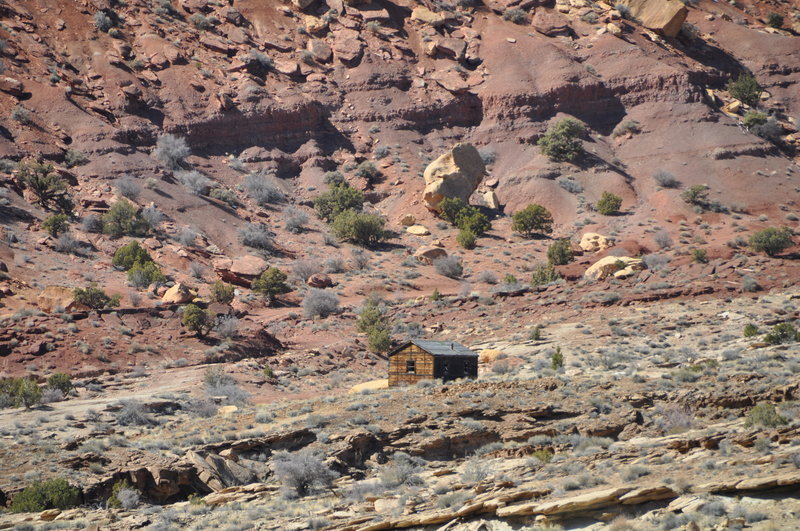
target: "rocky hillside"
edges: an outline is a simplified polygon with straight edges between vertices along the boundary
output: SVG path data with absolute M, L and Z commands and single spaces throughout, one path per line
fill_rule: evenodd
M 0 508 L 36 481 L 63 478 L 80 489 L 69 512 L 0 514 L 0 527 L 56 518 L 76 527 L 99 521 L 100 528 L 205 528 L 234 517 L 242 529 L 395 528 L 502 529 L 544 525 L 651 529 L 796 525 L 797 445 L 797 292 L 800 220 L 800 55 L 800 7 L 792 3 L 653 0 L 534 2 L 521 1 L 205 0 L 0 1 L 0 434 Z M 381 391 L 389 348 L 412 337 L 457 340 L 482 352 L 479 380 Z M 116 495 L 115 486 L 137 498 L 110 509 L 96 509 Z M 297 485 L 297 466 L 314 477 Z

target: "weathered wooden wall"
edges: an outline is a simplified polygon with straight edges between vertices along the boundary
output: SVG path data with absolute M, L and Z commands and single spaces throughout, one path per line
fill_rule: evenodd
M 391 356 L 389 362 L 388 385 L 393 386 L 413 384 L 419 381 L 433 379 L 434 377 L 434 359 L 432 355 L 412 344 L 401 351 Z M 407 361 L 415 360 L 416 370 L 414 374 L 406 373 Z

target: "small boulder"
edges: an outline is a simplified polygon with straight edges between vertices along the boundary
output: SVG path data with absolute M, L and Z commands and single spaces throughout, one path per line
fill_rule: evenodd
M 307 48 L 318 62 L 324 63 L 329 62 L 332 58 L 333 53 L 330 47 L 322 39 L 311 39 L 308 43 Z
M 442 247 L 428 246 L 422 246 L 414 253 L 414 257 L 420 262 L 426 264 L 432 264 L 434 260 L 447 257 L 447 253 Z
M 476 148 L 472 144 L 464 143 L 458 143 L 449 152 L 442 155 L 435 160 L 425 169 L 424 176 L 426 184 L 423 194 L 423 199 L 430 210 L 437 210 L 439 204 L 445 197 L 452 198 L 458 198 L 468 204 L 469 198 L 479 185 L 485 173 L 485 166 L 481 157 Z
M 310 6 L 315 1 L 313 0 L 292 0 L 292 4 L 299 9 L 303 10 Z
M 316 288 L 325 288 L 332 287 L 334 284 L 331 278 L 327 274 L 321 273 L 316 273 L 311 275 L 306 282 L 308 286 Z
M 23 83 L 16 79 L 8 77 L 0 77 L 0 91 L 1 91 L 16 97 L 22 96 L 24 92 L 24 88 Z
M 399 222 L 401 226 L 403 226 L 407 227 L 416 224 L 416 217 L 411 214 L 405 214 L 400 218 Z
M 584 274 L 584 277 L 591 280 L 601 280 L 618 272 L 631 268 L 631 272 L 640 271 L 644 269 L 644 265 L 640 259 L 624 256 L 606 256 L 590 266 Z
M 420 236 L 426 236 L 431 234 L 429 230 L 425 226 L 421 225 L 412 225 L 406 228 L 406 232 L 413 235 Z
M 678 0 L 621 0 L 621 3 L 629 8 L 631 15 L 644 27 L 666 36 L 673 37 L 677 36 L 688 14 L 688 10 L 682 2 Z
M 447 18 L 443 13 L 436 13 L 425 7 L 421 6 L 417 6 L 412 10 L 411 17 L 412 20 L 416 20 L 434 27 L 442 26 L 446 22 Z
M 489 208 L 497 210 L 500 206 L 499 200 L 496 193 L 492 190 L 488 190 L 483 194 L 484 200 Z
M 186 286 L 180 283 L 176 283 L 165 292 L 162 297 L 162 302 L 173 304 L 184 304 L 192 301 L 195 296 Z
M 614 241 L 600 234 L 590 232 L 584 234 L 581 239 L 579 246 L 584 252 L 598 252 L 614 246 Z

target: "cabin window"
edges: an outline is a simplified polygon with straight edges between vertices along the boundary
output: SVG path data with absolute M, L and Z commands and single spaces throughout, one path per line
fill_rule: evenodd
M 416 370 L 415 361 L 413 360 L 410 360 L 406 361 L 406 372 L 410 374 L 415 374 Z

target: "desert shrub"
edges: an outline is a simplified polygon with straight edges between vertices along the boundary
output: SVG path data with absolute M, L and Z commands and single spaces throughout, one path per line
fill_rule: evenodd
M 787 248 L 792 246 L 791 230 L 787 227 L 778 228 L 770 227 L 757 232 L 750 237 L 748 244 L 753 251 L 759 252 L 763 252 L 769 256 L 775 256 Z
M 187 20 L 196 28 L 200 30 L 205 31 L 212 29 L 214 25 L 215 17 L 208 17 L 199 12 L 191 15 Z
M 195 333 L 198 337 L 203 337 L 211 331 L 214 325 L 216 316 L 212 311 L 201 308 L 194 304 L 187 304 L 183 310 L 182 324 L 190 331 Z
M 560 346 L 557 346 L 555 350 L 551 356 L 551 367 L 554 371 L 564 366 L 564 356 L 561 350 Z
M 573 257 L 569 239 L 559 239 L 548 248 L 547 255 L 549 264 L 554 265 L 565 265 L 572 261 Z
M 138 288 L 146 287 L 154 283 L 162 283 L 166 281 L 166 277 L 159 269 L 155 262 L 150 261 L 143 263 L 137 262 L 127 271 L 127 277 L 130 284 Z
M 127 510 L 135 508 L 139 504 L 141 497 L 139 491 L 126 479 L 116 482 L 112 487 L 111 494 L 107 501 L 107 507 L 114 508 L 122 508 Z
M 748 323 L 743 329 L 743 337 L 749 338 L 757 336 L 759 334 L 759 330 L 757 326 L 752 323 Z
M 10 508 L 12 512 L 40 512 L 49 509 L 68 509 L 78 504 L 80 497 L 80 490 L 70 485 L 65 478 L 57 478 L 41 482 L 37 482 L 25 488 L 14 496 Z
M 17 105 L 10 111 L 10 118 L 15 121 L 22 124 L 27 125 L 32 125 L 34 122 L 33 117 L 33 113 L 29 110 L 21 105 Z
M 321 265 L 316 259 L 307 259 L 305 260 L 296 260 L 292 266 L 292 272 L 293 276 L 305 282 L 313 275 L 321 271 Z
M 42 399 L 43 391 L 33 379 L 27 378 L 6 378 L 0 380 L 0 401 L 1 407 L 18 407 L 23 406 L 27 409 L 39 403 Z
M 540 263 L 542 264 L 535 265 L 532 272 L 531 281 L 531 285 L 536 286 L 545 285 L 559 280 L 562 278 L 560 273 L 549 263 Z
M 78 150 L 72 149 L 68 149 L 65 153 L 65 164 L 70 168 L 88 163 L 88 159 L 86 155 L 82 152 Z
M 112 264 L 116 267 L 126 271 L 131 269 L 137 263 L 142 263 L 152 262 L 153 260 L 149 253 L 140 245 L 138 241 L 134 240 L 120 247 L 116 250 L 112 259 Z
M 88 215 L 81 220 L 81 230 L 90 233 L 97 233 L 102 232 L 102 222 L 99 216 L 95 215 Z
M 155 424 L 155 421 L 148 415 L 144 404 L 136 400 L 124 400 L 119 403 L 120 408 L 115 415 L 115 419 L 118 424 L 125 426 L 146 426 Z
M 628 120 L 621 123 L 613 130 L 612 135 L 614 137 L 622 136 L 629 134 L 635 134 L 641 132 L 641 127 L 639 123 L 635 120 Z
M 461 211 L 465 209 L 468 205 L 464 201 L 459 198 L 454 198 L 444 197 L 437 206 L 440 217 L 455 226 L 457 217 Z
M 525 10 L 518 8 L 512 8 L 506 9 L 503 13 L 503 18 L 516 24 L 526 24 L 528 20 L 528 14 Z
M 58 235 L 67 231 L 69 227 L 69 217 L 65 214 L 54 214 L 45 219 L 41 227 L 52 236 L 57 237 Z
M 562 177 L 557 180 L 558 185 L 563 189 L 568 192 L 572 194 L 579 194 L 585 191 L 582 185 L 571 177 Z
M 700 248 L 696 248 L 691 250 L 692 260 L 696 263 L 708 263 L 707 250 Z
M 622 204 L 622 198 L 610 192 L 604 191 L 601 198 L 596 205 L 596 210 L 603 215 L 614 215 L 619 213 L 619 210 Z
M 146 235 L 150 227 L 148 223 L 141 215 L 136 207 L 129 201 L 125 199 L 120 199 L 112 205 L 106 213 L 102 215 L 103 233 L 115 238 L 125 236 L 142 236 Z
M 213 329 L 217 336 L 224 339 L 230 339 L 236 337 L 238 334 L 239 319 L 232 315 L 227 316 L 221 316 L 217 317 Z
M 279 452 L 274 455 L 274 471 L 276 476 L 286 488 L 291 490 L 297 497 L 303 497 L 311 493 L 314 488 L 324 489 L 329 487 L 338 474 L 333 471 L 310 449 L 304 449 L 296 453 Z
M 333 292 L 325 289 L 311 288 L 304 297 L 302 304 L 305 316 L 310 318 L 317 317 L 325 318 L 329 315 L 339 312 L 339 300 L 337 295 Z
M 672 174 L 664 170 L 658 170 L 653 176 L 654 179 L 659 186 L 670 189 L 678 188 L 681 186 L 681 182 Z
M 74 293 L 74 298 L 76 303 L 85 305 L 93 309 L 101 309 L 119 306 L 120 295 L 109 296 L 101 289 L 94 286 L 90 286 L 85 288 L 75 288 Z
M 735 98 L 750 106 L 756 106 L 760 100 L 760 96 L 762 92 L 762 88 L 753 75 L 747 73 L 743 73 L 735 80 L 729 81 L 727 88 L 731 95 Z
M 531 237 L 536 233 L 547 234 L 552 233 L 553 218 L 549 211 L 542 205 L 532 204 L 512 215 L 512 230 L 526 237 Z
M 60 212 L 66 214 L 71 214 L 74 207 L 73 201 L 67 190 L 67 183 L 55 172 L 52 164 L 44 164 L 32 162 L 18 164 L 18 177 L 21 183 L 36 196 L 36 203 L 46 210 Z
M 272 234 L 264 223 L 247 223 L 238 232 L 239 239 L 242 244 L 249 247 L 266 251 L 273 250 L 274 244 Z
M 103 9 L 94 13 L 94 23 L 96 28 L 100 31 L 104 33 L 113 28 L 115 25 L 114 21 L 108 15 Z
M 364 199 L 362 192 L 351 187 L 345 183 L 337 185 L 332 185 L 329 191 L 319 195 L 314 200 L 314 207 L 319 217 L 327 222 L 331 222 L 340 214 L 348 210 L 358 211 L 362 210 Z
M 783 128 L 775 118 L 771 116 L 763 124 L 755 125 L 749 130 L 761 138 L 774 143 L 778 143 L 781 141 L 781 137 L 783 133 Z
M 61 372 L 57 372 L 49 376 L 47 380 L 46 387 L 50 389 L 55 389 L 61 391 L 65 395 L 71 391 L 73 387 L 72 381 L 70 375 Z
M 176 233 L 175 239 L 182 245 L 188 247 L 193 246 L 195 243 L 198 235 L 196 231 L 188 227 L 183 227 Z
M 641 257 L 646 268 L 653 271 L 658 271 L 664 269 L 670 261 L 669 257 L 663 255 L 653 254 L 648 254 Z
M 160 223 L 164 220 L 164 214 L 159 211 L 155 206 L 147 206 L 141 209 L 140 214 L 143 220 L 147 223 L 149 227 L 156 229 Z
M 356 177 L 364 178 L 368 183 L 373 184 L 377 182 L 382 177 L 382 173 L 372 162 L 368 161 L 362 161 L 357 167 L 355 173 Z
M 455 224 L 459 229 L 469 231 L 477 236 L 481 236 L 491 229 L 491 221 L 482 213 L 476 208 L 472 206 L 467 206 L 456 214 Z
M 630 9 L 627 5 L 621 3 L 617 3 L 614 7 L 615 10 L 620 13 L 620 16 L 624 19 L 631 19 L 632 17 Z
M 189 171 L 182 171 L 178 173 L 178 179 L 182 185 L 194 195 L 207 195 L 213 183 L 214 182 L 197 170 L 191 170 Z
M 479 273 L 477 279 L 479 282 L 483 282 L 487 284 L 493 285 L 498 282 L 497 275 L 493 271 L 487 270 Z
M 753 128 L 764 124 L 767 122 L 768 116 L 764 113 L 759 111 L 753 110 L 749 110 L 745 115 L 743 119 L 743 124 L 747 129 L 752 131 Z
M 236 380 L 225 372 L 224 368 L 220 366 L 208 367 L 204 372 L 203 380 L 206 387 L 220 387 L 222 386 L 236 384 Z
M 746 427 L 758 426 L 760 427 L 773 428 L 778 426 L 787 424 L 788 420 L 779 414 L 774 405 L 766 402 L 761 402 L 752 408 L 748 413 L 745 422 Z
M 370 261 L 369 255 L 365 253 L 362 249 L 351 249 L 351 258 L 354 269 L 358 270 L 362 270 L 366 269 L 369 265 Z
M 255 201 L 258 205 L 263 206 L 271 205 L 279 202 L 285 199 L 283 194 L 278 187 L 269 181 L 261 173 L 253 173 L 246 176 L 243 182 L 243 186 L 248 196 Z
M 461 259 L 455 256 L 440 257 L 432 262 L 438 274 L 451 278 L 458 278 L 462 276 L 463 272 L 463 267 Z
M 391 337 L 389 331 L 391 326 L 389 321 L 384 312 L 379 299 L 370 297 L 363 305 L 356 323 L 356 327 L 359 332 L 366 333 L 370 350 L 374 352 L 385 352 L 391 345 Z
M 668 404 L 664 406 L 656 408 L 656 412 L 659 416 L 656 423 L 661 431 L 666 435 L 679 433 L 692 428 L 695 424 L 694 413 L 688 406 L 673 404 Z
M 251 286 L 254 291 L 263 295 L 267 298 L 268 303 L 271 303 L 277 295 L 287 293 L 291 291 L 291 287 L 285 283 L 288 277 L 284 272 L 274 267 L 270 267 L 262 273 L 259 277 L 252 282 Z
M 323 182 L 330 187 L 337 186 L 346 185 L 345 177 L 341 172 L 337 171 L 329 171 L 324 174 Z
M 210 294 L 211 301 L 224 304 L 228 304 L 233 301 L 235 289 L 233 285 L 227 284 L 217 280 L 211 287 Z
M 355 244 L 367 246 L 383 241 L 388 238 L 388 233 L 384 228 L 385 220 L 381 217 L 377 215 L 356 212 L 355 210 L 346 210 L 335 217 L 331 226 L 331 230 L 334 235 L 341 240 L 351 241 Z
M 708 195 L 708 187 L 705 185 L 694 185 L 682 193 L 681 197 L 685 202 L 696 206 L 705 207 L 709 204 Z
M 657 245 L 662 249 L 667 248 L 671 246 L 673 242 L 668 232 L 662 229 L 656 232 L 654 236 L 654 239 Z
M 393 489 L 404 485 L 413 486 L 422 484 L 423 480 L 417 475 L 422 469 L 418 458 L 414 458 L 403 452 L 396 452 L 392 458 L 392 462 L 383 466 L 378 474 L 382 485 L 387 489 Z
M 208 193 L 208 197 L 222 201 L 226 203 L 231 207 L 235 207 L 239 202 L 235 192 L 227 188 L 221 187 L 217 187 L 210 189 L 212 190 Z
M 460 229 L 457 238 L 457 243 L 463 248 L 469 250 L 475 248 L 476 244 L 476 237 L 475 233 L 467 229 Z
M 136 179 L 130 176 L 123 176 L 115 181 L 114 185 L 116 190 L 119 195 L 128 199 L 135 201 L 141 193 L 141 188 Z
M 780 323 L 773 326 L 772 331 L 764 336 L 764 342 L 772 345 L 795 342 L 796 341 L 800 341 L 800 333 L 796 328 L 796 327 L 789 323 Z
M 285 210 L 284 215 L 286 216 L 285 221 L 285 228 L 290 232 L 296 234 L 301 233 L 305 228 L 309 220 L 308 215 L 304 212 L 294 207 L 290 207 Z
M 585 132 L 585 126 L 579 121 L 573 118 L 565 118 L 548 128 L 547 132 L 539 139 L 538 144 L 544 154 L 553 160 L 560 161 L 573 161 L 583 155 L 584 151 L 580 138 Z
M 169 169 L 175 170 L 181 167 L 186 157 L 190 155 L 191 151 L 184 138 L 167 133 L 158 137 L 155 149 L 153 153 L 156 159 Z
M 777 28 L 781 28 L 784 23 L 784 17 L 778 13 L 774 12 L 770 12 L 767 17 L 767 23 L 770 27 Z

